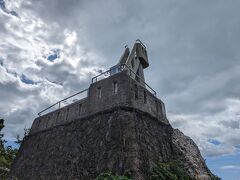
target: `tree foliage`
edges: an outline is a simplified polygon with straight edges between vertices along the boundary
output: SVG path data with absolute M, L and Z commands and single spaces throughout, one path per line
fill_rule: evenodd
M 180 162 L 176 161 L 169 161 L 171 162 L 163 163 L 159 163 L 151 168 L 150 172 L 150 176 L 149 179 L 152 180 L 190 180 L 191 178 L 187 175 L 186 171 L 183 167 Z M 118 175 L 111 172 L 107 172 L 109 173 L 102 173 L 95 179 L 98 180 L 131 180 L 131 174 L 126 175 L 126 173 L 123 175 Z
M 111 172 L 103 173 L 102 173 L 94 180 L 133 180 L 131 179 L 131 175 L 130 171 L 127 171 L 123 174 L 125 175 L 118 175 Z
M 4 127 L 4 120 L 2 119 L 0 119 L 0 179 L 7 179 L 7 175 L 9 171 L 10 166 L 13 161 L 13 160 L 16 156 L 18 150 L 17 149 L 13 149 L 11 146 L 5 147 L 4 148 L 4 144 L 7 142 L 3 139 L 4 134 L 1 133 L 1 131 Z
M 176 161 L 169 161 L 171 162 L 163 163 L 159 163 L 153 167 L 152 168 L 150 174 L 150 179 L 153 180 L 190 180 L 191 178 L 187 175 L 186 171 L 183 167 L 180 162 Z

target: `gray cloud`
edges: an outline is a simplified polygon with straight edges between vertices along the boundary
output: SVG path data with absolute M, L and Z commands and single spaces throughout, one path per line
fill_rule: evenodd
M 0 44 L 0 56 L 3 60 L 3 68 L 16 72 L 19 76 L 13 77 L 2 70 L 0 97 L 4 99 L 1 104 L 7 104 L 0 113 L 5 114 L 13 108 L 12 113 L 5 117 L 9 120 L 9 125 L 13 126 L 13 122 L 18 122 L 12 115 L 18 113 L 22 123 L 28 117 L 28 125 L 30 125 L 37 110 L 54 101 L 86 87 L 90 81 L 90 77 L 97 73 L 99 69 L 110 67 L 116 63 L 121 54 L 125 44 L 132 45 L 135 39 L 139 38 L 147 45 L 150 65 L 145 74 L 147 82 L 158 92 L 158 96 L 165 101 L 170 120 L 174 126 L 179 128 L 194 139 L 199 145 L 203 153 L 210 156 L 232 153 L 236 151 L 235 145 L 240 144 L 238 139 L 240 131 L 239 126 L 240 78 L 240 38 L 239 34 L 240 28 L 239 10 L 240 2 L 232 0 L 195 1 L 185 0 L 181 1 L 173 0 L 169 1 L 161 0 L 141 1 L 137 0 L 129 1 L 118 1 L 114 0 L 96 1 L 59 0 L 19 1 L 7 6 L 18 13 L 20 20 L 0 13 L 0 22 L 5 25 L 0 28 L 0 35 L 5 38 Z M 42 82 L 34 86 L 27 85 L 18 80 L 22 73 L 35 82 Z M 52 49 L 60 49 L 60 56 L 55 62 L 48 62 L 47 57 L 52 53 Z M 14 111 L 13 98 L 21 103 L 23 97 L 30 97 L 34 98 L 25 100 L 26 105 Z M 222 144 L 218 145 L 210 143 L 209 139 L 217 139 Z M 34 108 L 29 109 L 27 102 L 35 103 Z M 12 132 L 9 128 L 9 137 Z

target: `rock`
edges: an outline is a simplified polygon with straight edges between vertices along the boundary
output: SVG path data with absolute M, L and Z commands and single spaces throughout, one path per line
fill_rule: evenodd
M 185 167 L 187 170 L 191 178 L 201 180 L 209 180 L 214 177 L 214 176 L 207 167 L 205 161 L 201 155 L 201 154 L 197 146 L 194 142 L 190 137 L 184 135 L 181 131 L 177 129 L 173 129 L 172 134 L 172 138 L 173 148 L 175 156 L 183 162 Z

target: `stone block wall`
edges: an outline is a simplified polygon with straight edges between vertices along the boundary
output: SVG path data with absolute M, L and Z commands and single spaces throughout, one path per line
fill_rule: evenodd
M 151 114 L 151 115 L 168 124 L 165 111 L 164 103 L 136 81 L 131 78 L 128 74 L 128 71 L 124 71 L 117 74 L 115 74 L 107 78 L 91 84 L 88 91 L 88 96 L 84 99 L 75 102 L 69 105 L 62 108 L 46 114 L 35 119 L 31 129 L 30 134 L 34 133 L 68 122 L 72 121 L 76 119 L 85 117 L 95 113 L 99 112 L 118 106 L 133 107 L 135 108 Z M 114 92 L 114 87 L 118 89 Z
M 130 90 L 131 104 L 132 106 L 145 112 L 147 112 L 156 117 L 163 120 L 166 123 L 168 123 L 168 121 L 166 117 L 165 107 L 164 103 L 150 92 L 138 82 L 133 79 L 130 79 Z M 136 94 L 137 92 L 137 96 Z
M 171 126 L 159 121 L 158 119 L 145 112 L 129 107 L 116 107 L 82 118 L 53 127 L 40 132 L 35 133 L 26 137 L 21 146 L 18 154 L 12 166 L 10 174 L 20 179 L 35 179 L 39 180 L 52 179 L 81 179 L 86 180 L 96 178 L 100 173 L 110 171 L 120 174 L 127 170 L 131 170 L 133 174 L 133 178 L 139 180 L 148 178 L 150 166 L 153 164 L 170 158 L 172 154 L 171 135 Z

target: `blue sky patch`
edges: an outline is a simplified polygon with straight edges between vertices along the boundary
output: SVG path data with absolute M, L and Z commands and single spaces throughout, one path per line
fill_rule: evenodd
M 26 77 L 28 76 L 24 75 L 23 73 L 20 77 L 21 81 L 26 84 L 34 84 L 36 83 L 32 80 Z
M 3 62 L 0 57 L 0 66 L 3 66 Z
M 240 144 L 239 144 L 235 146 L 236 148 L 240 150 Z
M 9 145 L 10 146 L 15 149 L 15 148 L 18 149 L 19 149 L 20 145 L 16 143 L 15 142 L 15 141 L 10 140 L 5 143 L 4 144 L 4 145 L 6 149 Z M 17 139 L 16 138 L 16 140 L 17 140 Z
M 6 9 L 4 0 L 0 0 L 0 8 L 2 9 Z
M 4 0 L 0 0 L 0 9 L 2 9 L 2 11 L 13 16 L 19 17 L 17 13 L 15 11 L 11 11 L 6 8 L 5 1 Z
M 214 157 L 208 157 L 206 161 L 207 164 L 210 169 L 213 173 L 217 175 L 224 180 L 239 180 L 240 178 L 240 173 L 239 169 L 223 169 L 224 166 L 230 166 L 228 165 L 235 166 L 240 166 L 240 160 L 239 162 L 240 157 L 240 153 L 236 153 L 236 154 L 222 156 Z
M 207 141 L 215 145 L 220 145 L 221 143 L 221 142 L 215 139 L 211 139 Z
M 52 62 L 53 62 L 58 58 L 60 57 L 60 49 L 53 49 L 52 52 L 52 54 L 47 57 L 47 61 L 48 60 Z

